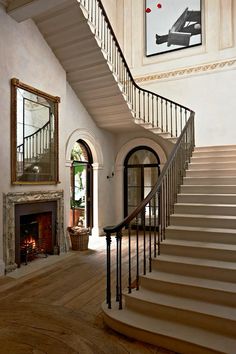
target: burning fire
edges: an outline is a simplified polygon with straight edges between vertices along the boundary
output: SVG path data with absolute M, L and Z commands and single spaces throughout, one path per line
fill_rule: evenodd
M 37 248 L 36 247 L 36 240 L 31 236 L 27 237 L 25 240 L 24 238 L 23 246 L 25 247 L 29 246 L 33 249 Z

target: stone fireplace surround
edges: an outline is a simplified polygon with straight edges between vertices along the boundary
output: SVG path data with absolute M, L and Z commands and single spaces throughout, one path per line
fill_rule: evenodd
M 30 192 L 20 192 L 3 194 L 3 215 L 4 219 L 3 242 L 3 257 L 5 264 L 5 273 L 12 271 L 18 267 L 15 261 L 15 204 L 35 203 L 40 202 L 56 201 L 57 206 L 56 219 L 56 237 L 60 252 L 66 252 L 68 248 L 64 231 L 64 206 L 63 191 L 34 191 Z

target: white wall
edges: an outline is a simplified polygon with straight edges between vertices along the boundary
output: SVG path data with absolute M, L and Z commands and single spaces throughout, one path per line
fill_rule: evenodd
M 196 141 L 198 145 L 235 144 L 236 140 L 233 132 L 236 131 L 235 108 L 235 101 L 234 97 L 235 87 L 236 63 L 236 0 L 202 0 L 202 45 L 177 51 L 146 57 L 145 52 L 145 9 L 143 0 L 128 0 L 124 1 L 117 1 L 117 6 L 120 13 L 117 19 L 117 33 L 121 33 L 121 44 L 134 77 L 139 85 L 169 98 L 191 108 L 196 111 Z M 125 21 L 128 17 L 131 21 Z
M 1 193 L 0 204 L 0 274 L 3 273 L 2 255 L 3 251 L 2 239 L 3 227 L 3 208 L 2 193 L 22 191 L 27 191 L 64 190 L 65 194 L 65 228 L 68 219 L 69 193 L 69 169 L 66 165 L 66 144 L 74 131 L 78 131 L 86 128 L 95 138 L 96 148 L 100 149 L 100 156 L 103 156 L 103 165 L 97 166 L 99 176 L 97 188 L 99 191 L 99 225 L 100 229 L 107 224 L 113 223 L 113 208 L 111 204 L 115 200 L 112 197 L 112 188 L 108 182 L 106 176 L 112 164 L 114 164 L 114 157 L 113 138 L 111 134 L 101 130 L 97 127 L 69 85 L 66 80 L 66 73 L 41 35 L 33 21 L 29 20 L 21 23 L 16 22 L 6 14 L 4 9 L 0 6 L 0 105 L 1 109 L 0 120 L 0 149 L 1 153 L 0 162 L 0 189 Z M 17 77 L 20 81 L 53 95 L 61 97 L 61 102 L 59 106 L 59 178 L 61 183 L 57 185 L 18 185 L 12 186 L 10 180 L 10 94 L 10 78 Z

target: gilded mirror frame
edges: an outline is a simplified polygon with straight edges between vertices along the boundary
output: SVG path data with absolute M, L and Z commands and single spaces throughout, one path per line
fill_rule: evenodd
M 60 98 L 46 93 L 21 82 L 19 79 L 13 78 L 11 81 L 11 184 L 55 184 L 59 183 L 58 165 L 58 106 Z

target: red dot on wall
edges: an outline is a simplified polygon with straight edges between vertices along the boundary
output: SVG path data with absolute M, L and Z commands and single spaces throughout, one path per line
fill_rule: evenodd
M 150 8 L 146 8 L 146 13 L 150 13 L 151 11 L 151 9 Z
M 161 3 L 158 3 L 157 5 L 157 9 L 158 7 L 159 9 L 163 7 L 162 6 Z

